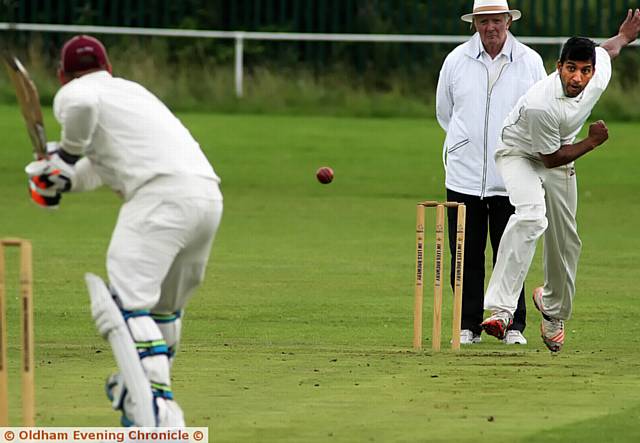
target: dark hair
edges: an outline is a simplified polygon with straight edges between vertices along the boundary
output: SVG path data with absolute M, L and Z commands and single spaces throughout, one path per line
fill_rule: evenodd
M 595 49 L 596 47 L 596 43 L 588 38 L 580 37 L 572 37 L 566 41 L 562 49 L 559 61 L 561 64 L 568 60 L 577 61 L 591 61 L 593 66 L 595 67 L 596 59 Z

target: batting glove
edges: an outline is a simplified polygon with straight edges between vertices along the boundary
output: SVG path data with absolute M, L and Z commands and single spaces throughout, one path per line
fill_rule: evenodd
M 73 166 L 67 163 L 61 159 L 58 153 L 54 152 L 48 158 L 32 162 L 26 166 L 25 171 L 29 177 L 29 193 L 33 201 L 40 206 L 46 208 L 55 209 L 58 207 L 61 197 L 61 193 L 69 191 L 72 187 L 72 183 L 75 173 Z

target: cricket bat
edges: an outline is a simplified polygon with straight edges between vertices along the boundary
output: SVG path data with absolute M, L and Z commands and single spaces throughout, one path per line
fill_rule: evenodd
M 29 74 L 17 57 L 4 53 L 3 56 L 5 66 L 16 92 L 16 96 L 22 113 L 31 142 L 35 159 L 42 159 L 47 157 L 46 144 L 46 136 L 38 91 Z

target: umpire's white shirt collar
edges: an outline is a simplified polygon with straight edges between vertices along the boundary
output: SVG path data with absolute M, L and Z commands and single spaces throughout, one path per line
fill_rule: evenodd
M 479 33 L 476 32 L 473 36 L 471 40 L 470 51 L 469 55 L 474 58 L 479 59 L 481 58 L 483 53 L 486 53 L 486 51 L 480 37 Z M 513 61 L 514 57 L 514 43 L 515 39 L 511 33 L 507 31 L 507 38 L 500 53 L 495 58 L 499 57 L 503 55 L 511 62 Z

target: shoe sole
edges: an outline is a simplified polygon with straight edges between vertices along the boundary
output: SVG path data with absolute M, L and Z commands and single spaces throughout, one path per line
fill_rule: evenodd
M 559 352 L 563 346 L 564 340 L 564 330 L 563 330 L 551 338 L 547 338 L 544 333 L 544 329 L 541 323 L 541 336 L 544 343 L 551 352 Z
M 550 351 L 554 353 L 558 352 L 562 349 L 562 344 L 555 343 L 548 340 L 542 334 L 542 338 L 543 342 L 548 349 Z
M 499 340 L 503 340 L 506 334 L 506 332 L 512 323 L 511 318 L 506 326 L 501 320 L 496 320 L 486 321 L 481 324 L 481 326 L 486 333 L 499 339 Z
M 564 330 L 552 338 L 547 338 L 544 333 L 544 328 L 542 322 L 540 326 L 541 337 L 546 347 L 552 352 L 559 352 L 563 346 L 564 340 Z M 533 298 L 534 305 L 539 312 L 544 315 L 547 315 L 539 304 L 537 299 L 536 294 L 540 292 L 536 288 L 533 293 L 532 300 Z
M 529 343 L 525 341 L 521 341 L 507 342 L 505 338 L 504 340 L 503 340 L 506 345 L 525 345 Z
M 475 340 L 474 338 L 474 340 L 466 342 L 462 342 L 461 340 L 460 344 L 463 345 L 463 346 L 476 344 L 481 342 L 481 340 Z

